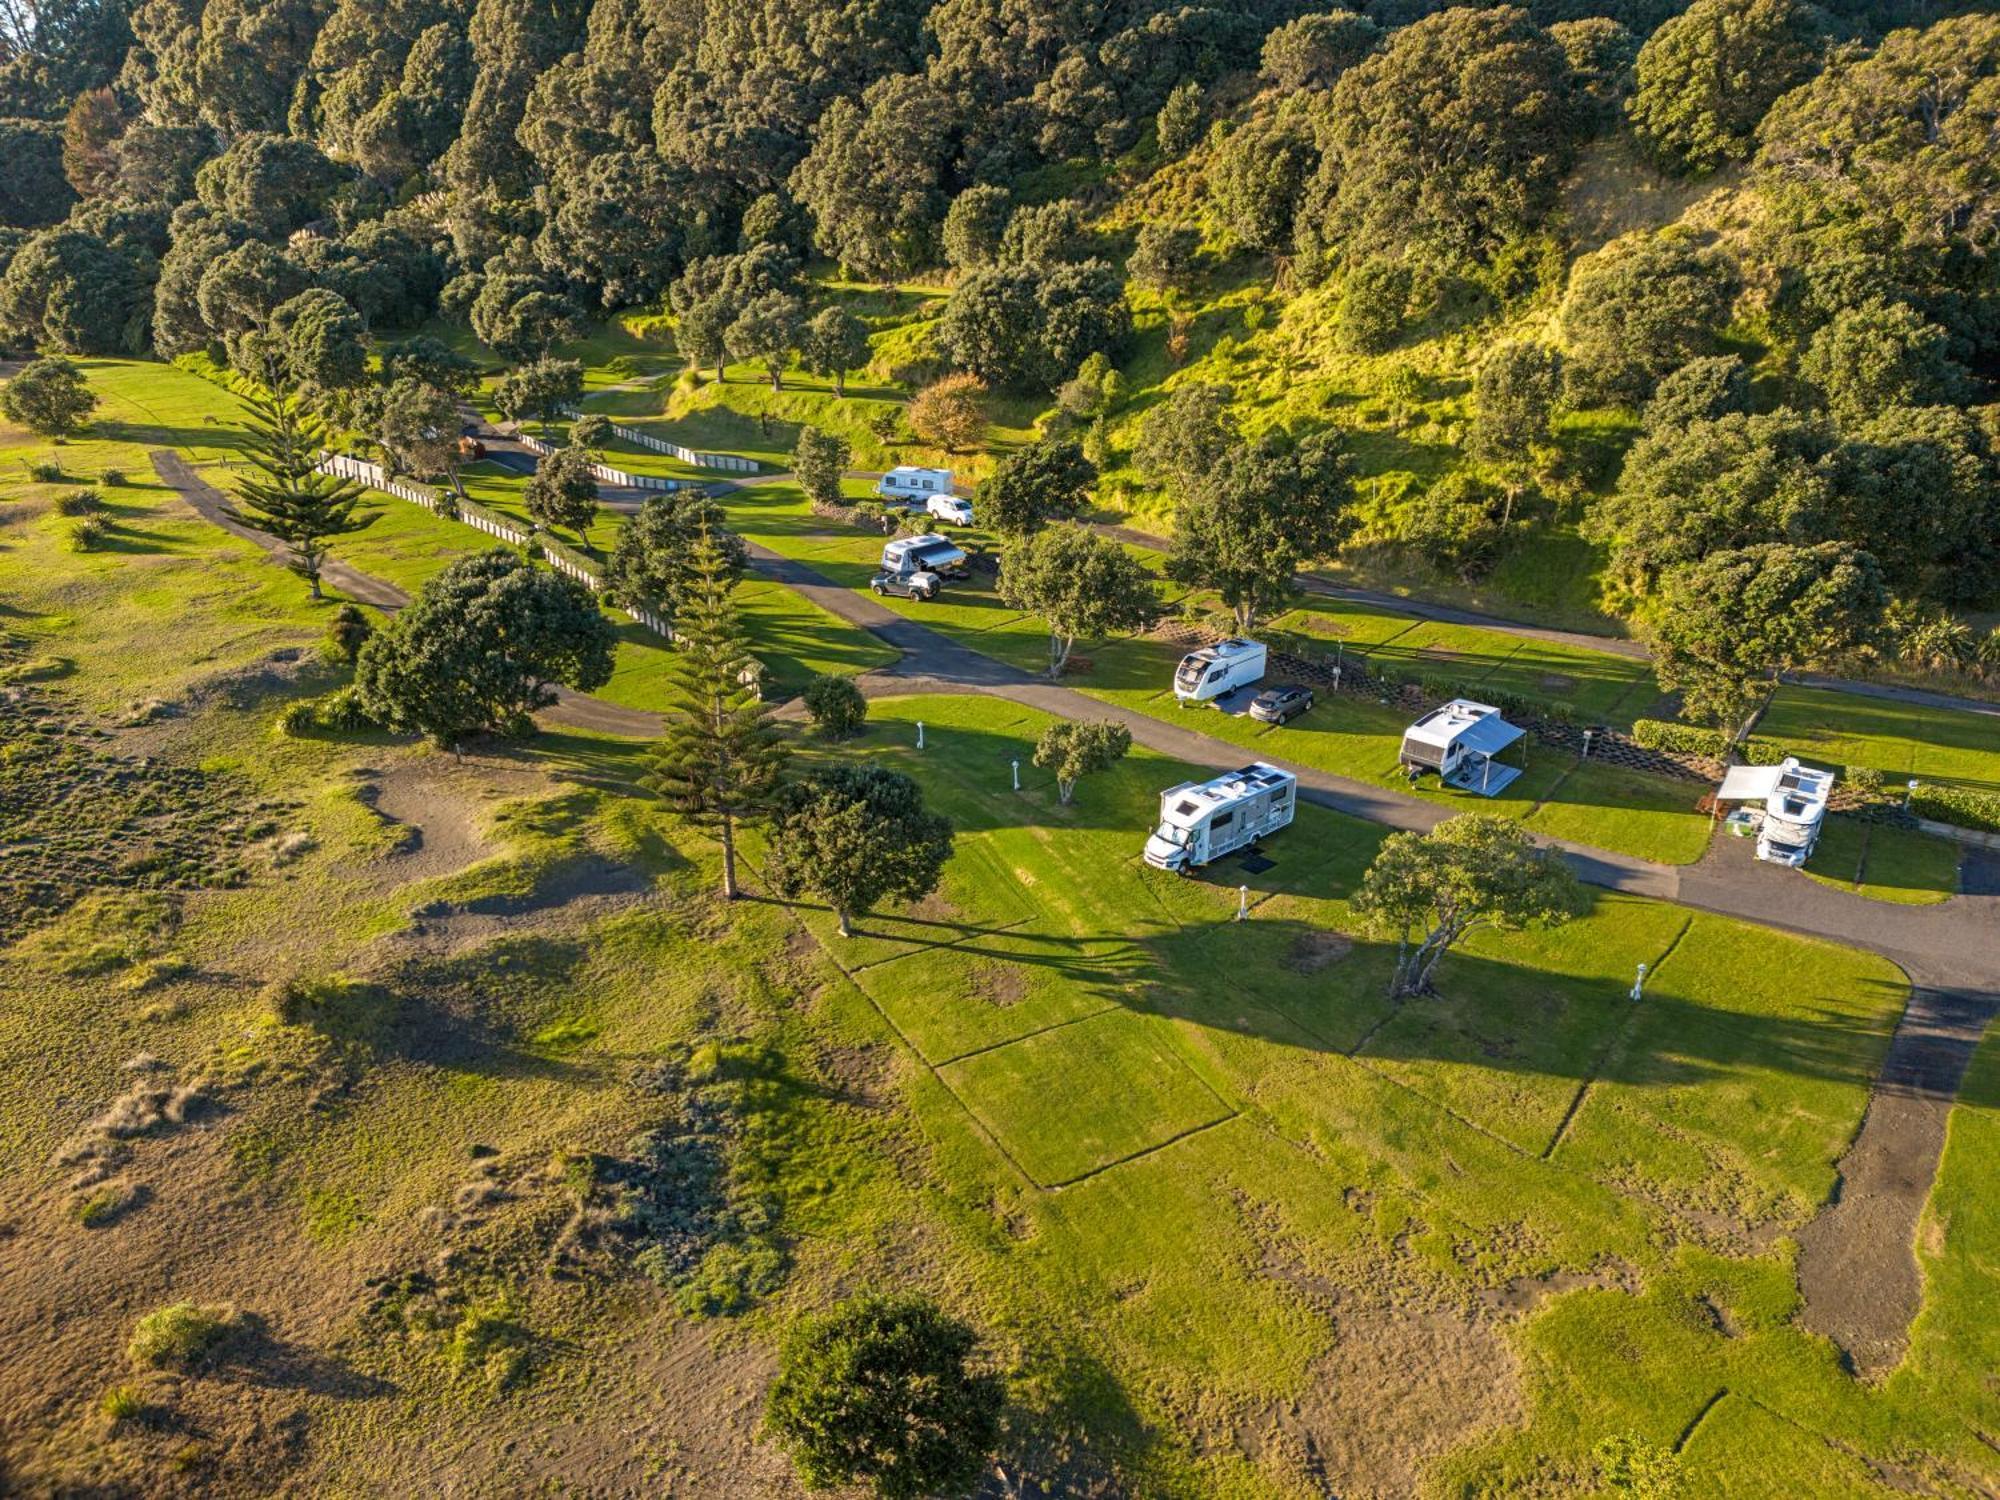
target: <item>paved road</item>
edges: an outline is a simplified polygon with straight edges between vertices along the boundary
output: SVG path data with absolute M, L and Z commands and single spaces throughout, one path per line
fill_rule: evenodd
M 1922 1292 L 1911 1241 L 1942 1150 L 1948 1113 L 1973 1052 L 2000 1006 L 2000 895 L 1963 895 L 1929 908 L 1876 902 L 1753 860 L 1742 842 L 1718 839 L 1698 866 L 1680 869 L 1551 839 L 1589 883 L 1869 949 L 1897 963 L 1912 980 L 1912 994 L 1890 1044 L 1862 1129 L 1840 1165 L 1840 1186 L 1817 1220 L 1801 1234 L 1800 1276 L 1808 1325 L 1830 1336 L 1862 1372 L 1886 1370 L 1899 1359 Z M 750 543 L 751 566 L 758 575 L 786 584 L 833 615 L 876 635 L 902 653 L 898 665 L 862 679 L 874 693 L 985 692 L 1065 717 L 1116 718 L 1143 745 L 1195 765 L 1223 770 L 1243 763 L 1243 749 L 1201 733 L 1194 723 L 1171 723 L 1097 700 L 997 661 L 761 545 Z M 1299 777 L 1304 800 L 1397 829 L 1427 830 L 1450 813 L 1438 804 L 1278 759 Z M 566 692 L 547 718 L 571 726 L 633 736 L 656 734 L 658 717 Z M 283 548 L 227 519 L 221 497 L 172 452 L 156 452 L 154 466 L 204 517 L 280 556 Z M 341 589 L 389 611 L 406 601 L 399 590 L 339 563 L 329 563 L 325 577 Z M 640 503 L 633 495 L 608 502 L 621 509 Z

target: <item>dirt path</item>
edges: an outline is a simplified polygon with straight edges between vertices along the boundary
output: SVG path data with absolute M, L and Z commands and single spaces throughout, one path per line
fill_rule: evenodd
M 220 528 L 261 548 L 272 561 L 284 566 L 287 553 L 283 543 L 232 520 L 227 513 L 228 498 L 202 478 L 178 454 L 170 450 L 154 450 L 149 456 L 161 481 L 177 492 L 198 514 Z M 582 730 L 629 737 L 655 738 L 661 729 L 659 715 L 618 705 L 558 686 L 556 704 L 539 716 L 544 721 Z M 321 568 L 324 582 L 352 598 L 389 615 L 410 602 L 403 590 L 330 557 Z
M 1800 1277 L 1807 1326 L 1828 1335 L 1864 1373 L 1888 1369 L 1899 1359 L 1922 1295 L 1912 1244 L 1942 1149 L 1946 1118 L 1973 1050 L 2000 1005 L 2000 895 L 1963 895 L 1936 906 L 1914 907 L 1875 902 L 1755 861 L 1738 842 L 1717 840 L 1701 864 L 1682 870 L 1561 841 L 1546 840 L 1562 850 L 1586 882 L 1875 951 L 1900 965 L 1912 982 L 1911 997 L 1891 1043 L 1860 1132 L 1840 1164 L 1839 1187 L 1820 1215 L 1801 1235 Z M 751 542 L 751 566 L 758 575 L 785 584 L 838 618 L 871 632 L 903 654 L 900 664 L 862 679 L 871 693 L 973 692 L 999 696 L 1064 717 L 1117 718 L 1139 743 L 1193 764 L 1224 770 L 1243 762 L 1242 748 L 1020 672 L 830 580 L 804 564 Z M 1397 829 L 1428 829 L 1450 814 L 1437 804 L 1281 760 L 1299 779 L 1304 800 Z M 615 734 L 652 735 L 658 717 L 567 692 L 547 720 Z M 154 455 L 161 476 L 212 521 L 275 552 L 274 544 L 231 523 L 219 510 L 223 498 L 170 453 Z M 389 610 L 404 602 L 399 590 L 348 569 L 328 567 L 328 580 Z

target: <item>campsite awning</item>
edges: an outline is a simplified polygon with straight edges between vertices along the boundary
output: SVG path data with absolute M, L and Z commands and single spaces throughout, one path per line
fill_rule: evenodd
M 1717 799 L 1723 801 L 1744 801 L 1765 802 L 1778 790 L 1780 779 L 1785 773 L 1783 766 L 1736 766 L 1728 770 L 1717 794 Z
M 1457 736 L 1457 743 L 1467 751 L 1492 756 L 1523 737 L 1525 730 L 1505 721 L 1498 713 L 1484 715 Z

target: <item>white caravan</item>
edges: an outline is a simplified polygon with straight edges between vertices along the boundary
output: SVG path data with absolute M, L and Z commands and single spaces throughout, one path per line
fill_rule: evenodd
M 1186 655 L 1177 668 L 1174 681 L 1174 693 L 1181 706 L 1210 701 L 1235 689 L 1261 680 L 1267 669 L 1269 651 L 1263 642 L 1231 637 Z
M 1747 810 L 1758 829 L 1757 858 L 1795 867 L 1804 865 L 1816 846 L 1835 781 L 1833 773 L 1803 766 L 1795 757 L 1788 757 L 1778 766 L 1739 766 L 1728 769 L 1716 800 L 1763 804 Z
M 1295 812 L 1297 779 L 1293 774 L 1260 761 L 1202 783 L 1184 783 L 1162 792 L 1159 825 L 1144 846 L 1144 861 L 1156 868 L 1184 873 L 1246 846 L 1292 823 Z
M 895 538 L 885 544 L 881 558 L 881 568 L 889 574 L 904 574 L 925 571 L 948 577 L 962 577 L 966 570 L 967 554 L 943 536 L 933 533 Z
M 1507 722 L 1497 707 L 1457 698 L 1425 714 L 1406 730 L 1399 753 L 1400 764 L 1412 778 L 1433 770 L 1447 785 L 1489 796 L 1497 795 L 1522 773 L 1519 767 L 1502 764 L 1494 757 L 1524 736 L 1525 731 Z
M 952 470 L 907 466 L 895 467 L 877 481 L 875 488 L 877 496 L 889 503 L 922 505 L 933 495 L 948 495 L 952 492 L 954 477 Z

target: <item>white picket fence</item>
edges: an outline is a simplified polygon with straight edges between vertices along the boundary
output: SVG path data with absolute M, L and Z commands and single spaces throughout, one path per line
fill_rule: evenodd
M 593 463 L 588 467 L 592 477 L 604 483 L 643 490 L 671 491 L 690 486 L 697 482 L 671 479 L 659 476 L 636 474 L 599 463 Z M 523 433 L 516 435 L 518 441 L 532 452 L 544 457 L 552 455 L 556 450 L 555 446 Z
M 618 438 L 651 451 L 666 455 L 693 466 L 743 473 L 758 473 L 761 467 L 758 462 L 738 455 L 696 451 L 633 428 L 613 423 L 609 430 Z M 566 413 L 572 420 L 583 415 L 580 410 L 572 409 Z
M 380 465 L 348 455 L 326 453 L 319 466 L 322 471 L 351 479 L 439 514 L 443 496 L 420 486 L 390 478 Z M 543 542 L 538 549 L 550 566 L 596 593 L 606 587 L 602 576 L 594 569 Z M 455 505 L 453 519 L 518 546 L 530 542 L 531 534 L 506 522 Z M 671 627 L 664 619 L 642 608 L 625 606 L 621 612 L 669 642 L 675 638 Z

